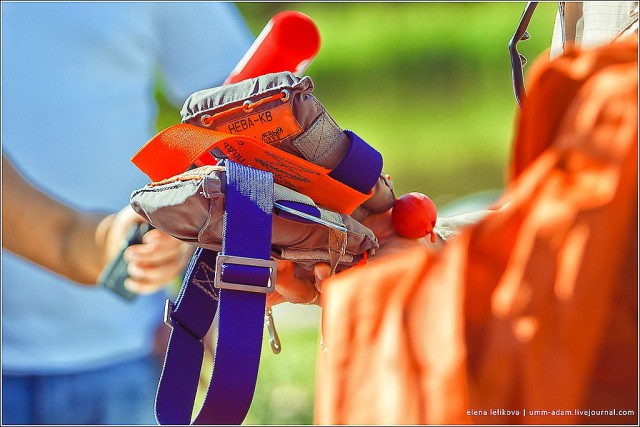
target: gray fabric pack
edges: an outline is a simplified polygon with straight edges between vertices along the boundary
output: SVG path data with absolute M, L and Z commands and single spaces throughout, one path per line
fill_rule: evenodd
M 265 75 L 233 84 L 195 92 L 185 102 L 181 112 L 182 122 L 222 132 L 243 134 L 260 140 L 288 153 L 332 170 L 339 164 L 349 149 L 350 139 L 312 94 L 313 83 L 310 77 L 298 77 L 288 72 Z M 325 224 L 336 224 L 334 228 L 308 221 L 274 209 L 272 240 L 272 258 L 292 261 L 309 272 L 316 262 L 329 262 L 334 271 L 352 266 L 363 258 L 375 255 L 378 243 L 374 233 L 360 223 L 368 214 L 387 211 L 395 201 L 392 183 L 386 174 L 380 173 L 371 197 L 350 215 L 340 214 L 319 206 L 309 197 L 277 184 L 275 188 L 275 202 L 290 201 L 317 208 Z M 222 242 L 222 230 L 225 195 L 225 172 L 223 166 L 202 166 L 161 181 L 152 183 L 131 193 L 131 206 L 155 227 L 183 241 L 205 248 L 220 251 Z M 278 118 L 262 126 L 261 120 L 266 116 Z M 214 149 L 210 152 L 217 158 L 225 158 L 220 150 Z
M 221 166 L 203 166 L 160 182 L 149 184 L 131 194 L 131 206 L 153 226 L 185 242 L 220 252 L 222 243 L 222 231 L 225 195 L 225 169 Z M 275 202 L 284 201 L 294 201 L 318 208 L 324 221 L 346 228 L 345 248 L 331 248 L 330 240 L 333 229 L 322 225 L 301 220 L 296 220 L 276 210 L 273 216 L 272 247 L 272 258 L 291 260 L 310 270 L 316 262 L 331 262 L 330 250 L 341 252 L 336 266 L 338 271 L 359 262 L 365 253 L 369 256 L 373 256 L 378 246 L 377 240 L 372 231 L 347 215 L 340 214 L 317 207 L 311 199 L 301 194 L 276 184 L 275 191 Z
M 182 122 L 206 128 L 229 130 L 228 126 L 224 127 L 224 123 L 239 121 L 251 114 L 255 115 L 270 110 L 285 102 L 290 104 L 294 116 L 300 129 L 299 133 L 285 134 L 275 138 L 271 134 L 262 136 L 262 140 L 284 151 L 329 169 L 334 169 L 344 157 L 351 141 L 312 93 L 314 85 L 310 76 L 298 77 L 288 71 L 264 75 L 229 85 L 198 91 L 189 96 L 181 110 Z M 361 221 L 370 213 L 379 213 L 390 209 L 395 200 L 392 181 L 382 172 L 373 190 L 373 195 L 351 215 Z M 253 107 L 259 100 L 284 92 L 288 97 L 284 100 L 278 99 Z M 242 109 L 217 119 L 216 115 L 232 108 L 245 105 L 249 103 L 246 110 Z M 213 151 L 215 157 L 222 157 L 221 153 Z M 210 117 L 215 118 L 210 123 L 205 120 Z

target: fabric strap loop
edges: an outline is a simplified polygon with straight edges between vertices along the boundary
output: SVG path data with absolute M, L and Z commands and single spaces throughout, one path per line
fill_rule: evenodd
M 348 135 L 351 143 L 345 156 L 334 170 L 329 173 L 331 177 L 362 193 L 368 193 L 375 185 L 379 177 L 383 167 L 383 160 L 382 155 L 353 132 L 349 130 L 344 130 L 344 133 Z
M 155 401 L 156 419 L 160 424 L 186 425 L 190 423 L 198 385 L 204 352 L 203 338 L 210 326 L 217 310 L 217 293 L 213 285 L 213 275 L 207 266 L 215 264 L 217 253 L 209 250 L 198 248 L 194 254 L 185 275 L 181 289 L 169 318 L 173 327 L 170 336 Z
M 246 416 L 253 398 L 260 360 L 266 300 L 265 294 L 216 287 L 215 268 L 218 253 L 198 247 L 191 261 L 180 292 L 169 318 L 173 326 L 156 398 L 156 418 L 160 424 L 190 424 L 204 352 L 203 339 L 218 311 L 217 340 L 212 376 L 203 405 L 193 424 L 241 424 Z M 223 225 L 223 242 L 221 254 L 236 257 L 270 260 L 274 184 L 272 174 L 226 160 L 227 181 Z M 273 277 L 269 267 L 231 264 L 222 266 L 223 281 L 265 288 Z

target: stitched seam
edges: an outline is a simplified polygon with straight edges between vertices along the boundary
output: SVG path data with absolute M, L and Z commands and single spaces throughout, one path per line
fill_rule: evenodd
M 201 175 L 192 175 L 190 176 L 181 176 L 173 177 L 154 182 L 147 184 L 151 187 L 179 182 L 182 182 L 202 179 L 204 177 Z
M 290 99 L 293 99 L 295 89 L 299 88 L 301 80 L 292 85 L 286 85 L 278 86 L 274 88 L 269 88 L 251 95 L 251 97 L 254 97 L 265 94 L 272 91 L 274 92 L 278 92 L 285 88 L 291 91 Z M 183 117 L 182 121 L 184 122 L 194 118 L 201 114 L 216 110 L 216 109 L 224 107 L 225 105 L 221 106 L 217 104 L 217 106 L 204 109 L 197 112 L 192 113 Z M 227 106 L 240 101 L 244 102 L 244 100 L 239 100 L 235 101 L 232 101 L 227 104 L 226 105 Z M 303 92 L 310 89 L 308 87 L 304 87 L 299 92 Z M 210 102 L 211 100 L 207 98 L 207 102 Z
M 315 153 L 310 153 L 308 145 L 310 139 L 311 139 L 309 135 L 326 119 L 321 114 L 312 124 L 309 128 L 304 131 L 303 134 L 297 137 L 296 140 L 292 141 L 293 145 L 307 157 L 309 161 L 316 161 Z M 319 144 L 316 147 L 316 151 L 317 151 Z
M 195 274 L 196 277 L 201 271 L 206 278 L 205 280 L 199 279 L 193 279 L 193 283 L 201 289 L 215 301 L 218 301 L 218 297 L 212 289 L 214 288 L 214 280 L 210 279 L 209 272 L 215 275 L 215 271 L 209 266 L 203 262 L 200 262 L 197 267 L 198 269 Z

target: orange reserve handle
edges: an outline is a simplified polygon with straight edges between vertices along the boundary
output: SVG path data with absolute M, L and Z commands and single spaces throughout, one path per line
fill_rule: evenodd
M 234 83 L 247 79 L 270 73 L 288 71 L 300 76 L 314 59 L 320 48 L 320 33 L 312 19 L 303 13 L 295 11 L 283 11 L 273 16 L 258 36 L 250 48 L 225 81 L 224 84 Z

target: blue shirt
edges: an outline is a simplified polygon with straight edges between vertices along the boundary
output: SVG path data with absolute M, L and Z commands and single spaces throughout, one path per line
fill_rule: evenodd
M 129 2 L 50 3 L 2 2 L 2 149 L 26 177 L 49 194 L 81 210 L 115 212 L 128 204 L 131 192 L 150 181 L 129 159 L 155 132 L 154 82 L 158 72 L 161 76 L 169 98 L 179 106 L 191 92 L 221 84 L 255 39 L 232 3 L 184 2 L 175 3 Z M 150 353 L 154 332 L 161 322 L 165 292 L 139 297 L 132 304 L 103 288 L 81 286 L 2 250 L 2 367 L 4 373 L 65 373 L 97 368 Z

